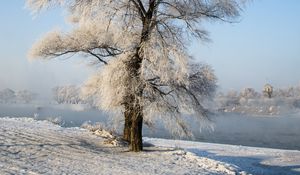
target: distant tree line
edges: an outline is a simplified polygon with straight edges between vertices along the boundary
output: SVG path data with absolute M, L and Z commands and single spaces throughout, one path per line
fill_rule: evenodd
M 245 88 L 240 91 L 232 90 L 225 93 L 218 93 L 215 100 L 218 104 L 218 111 L 231 112 L 251 113 L 262 114 L 277 114 L 283 111 L 287 111 L 293 109 L 300 109 L 300 86 L 289 87 L 285 88 L 274 88 L 270 85 L 266 84 L 260 93 L 252 88 Z
M 56 102 L 58 104 L 88 104 L 93 107 L 96 106 L 95 99 L 92 97 L 87 98 L 83 98 L 81 95 L 81 87 L 74 85 L 66 85 L 64 86 L 57 86 L 53 88 L 52 89 L 52 100 Z M 32 92 L 28 90 L 24 90 L 16 91 L 9 88 L 5 88 L 5 89 L 0 90 L 0 103 L 5 104 L 23 103 L 25 104 L 30 103 L 37 99 L 37 93 Z
M 15 91 L 11 89 L 7 88 L 0 91 L 0 103 L 29 103 L 36 99 L 37 95 L 37 94 L 27 90 Z

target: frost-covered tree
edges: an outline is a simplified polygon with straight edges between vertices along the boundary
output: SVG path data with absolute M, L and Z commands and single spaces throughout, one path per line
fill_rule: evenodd
M 251 99 L 259 97 L 259 93 L 257 92 L 252 88 L 244 88 L 240 93 L 240 98 Z
M 59 104 L 77 104 L 81 102 L 80 93 L 80 89 L 77 87 L 73 85 L 68 85 L 70 86 L 59 86 L 55 87 L 52 89 L 53 95 L 53 99 Z
M 221 98 L 217 99 L 220 104 L 221 108 L 232 107 L 234 107 L 240 105 L 239 99 L 240 101 L 239 94 L 236 90 L 231 90 L 227 92 L 223 97 L 224 98 Z
M 34 93 L 27 90 L 20 90 L 22 91 L 18 91 L 16 94 L 17 102 L 25 103 L 29 103 L 33 101 L 37 96 L 38 95 Z
M 164 120 L 176 133 L 191 134 L 184 120 L 180 115 L 193 113 L 196 119 L 206 119 L 206 111 L 201 104 L 203 100 L 214 92 L 216 79 L 210 68 L 204 65 L 191 63 L 191 58 L 187 51 L 189 44 L 193 38 L 202 39 L 207 39 L 207 32 L 200 27 L 204 20 L 215 21 L 231 21 L 237 17 L 245 0 L 27 0 L 28 6 L 35 12 L 55 6 L 61 6 L 68 10 L 68 19 L 73 25 L 73 29 L 68 32 L 56 30 L 49 33 L 34 45 L 30 54 L 32 58 L 38 58 L 49 59 L 61 56 L 79 54 L 85 57 L 91 57 L 95 58 L 104 65 L 87 83 L 85 90 L 85 94 L 99 97 L 99 107 L 106 110 L 123 111 L 125 119 L 124 139 L 130 141 L 130 147 L 132 151 L 142 151 L 142 128 L 143 122 L 151 124 L 155 117 Z
M 300 87 L 298 86 L 290 86 L 292 87 L 282 88 L 278 88 L 273 92 L 274 96 L 282 98 L 290 98 L 288 97 L 295 98 L 300 97 Z
M 15 92 L 14 90 L 7 88 L 1 91 L 0 92 L 0 102 L 5 103 L 28 103 L 35 99 L 37 95 L 37 94 L 34 93 L 27 90 L 23 90 Z
M 2 89 L 4 90 L 0 91 L 0 99 L 2 102 L 3 103 L 14 103 L 16 100 L 16 95 L 15 91 L 11 90 L 13 89 L 5 88 L 7 89 Z
M 273 93 L 273 88 L 270 84 L 266 84 L 263 89 L 263 91 L 264 95 L 268 97 L 269 98 L 271 98 Z

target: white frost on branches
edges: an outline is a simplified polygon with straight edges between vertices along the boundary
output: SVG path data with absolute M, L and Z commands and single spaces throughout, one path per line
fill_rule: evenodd
M 59 86 L 55 87 L 52 89 L 53 93 L 53 99 L 59 104 L 77 104 L 82 103 L 82 100 L 80 98 L 80 91 L 79 87 L 77 87 L 73 85 L 69 85 L 67 86 Z
M 26 6 L 30 8 L 31 8 L 31 9 L 33 13 L 36 13 L 42 10 L 47 9 L 51 7 L 59 5 L 63 5 L 63 4 L 65 0 L 27 0 L 26 2 Z
M 96 57 L 102 62 L 106 63 L 104 57 L 107 57 L 120 54 L 124 51 L 128 50 L 133 45 L 136 40 L 133 35 L 126 31 L 120 30 L 116 27 L 111 26 L 111 30 L 107 31 L 106 25 L 98 21 L 89 21 L 80 24 L 72 32 L 67 33 L 57 30 L 47 33 L 42 39 L 35 43 L 30 51 L 29 56 L 32 59 L 39 58 L 46 59 L 50 59 L 68 54 L 75 54 L 79 53 L 85 56 L 91 56 Z
M 212 70 L 208 65 L 193 63 L 187 48 L 192 38 L 207 39 L 209 35 L 201 26 L 203 20 L 212 20 L 231 21 L 237 17 L 245 0 L 27 0 L 27 6 L 35 12 L 55 6 L 61 6 L 68 10 L 68 18 L 73 26 L 73 30 L 69 32 L 54 31 L 48 34 L 34 45 L 30 54 L 32 58 L 38 58 L 49 59 L 64 55 L 81 54 L 85 57 L 92 57 L 105 64 L 97 73 L 88 80 L 83 89 L 83 96 L 96 98 L 98 107 L 105 110 L 124 111 L 126 103 L 137 103 L 143 110 L 143 117 L 146 123 L 150 125 L 158 118 L 163 119 L 173 130 L 174 124 L 180 128 L 173 133 L 191 134 L 182 115 L 190 114 L 201 121 L 207 117 L 207 112 L 202 105 L 203 101 L 213 96 L 216 88 L 216 78 Z
M 126 67 L 123 61 L 127 58 L 127 55 L 123 54 L 117 58 L 111 60 L 107 66 L 101 68 L 101 70 L 94 75 L 90 77 L 88 81 L 86 82 L 84 87 L 82 90 L 82 96 L 86 98 L 92 96 L 97 99 L 98 102 L 96 106 L 104 110 L 110 111 L 113 110 L 117 110 L 121 108 L 124 102 L 126 94 L 126 87 L 129 79 L 129 75 L 127 71 L 126 72 Z

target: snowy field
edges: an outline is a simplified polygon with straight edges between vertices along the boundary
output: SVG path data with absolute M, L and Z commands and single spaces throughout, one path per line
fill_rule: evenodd
M 104 143 L 105 139 L 94 134 L 88 130 L 77 128 L 64 128 L 46 121 L 38 121 L 28 118 L 0 118 L 0 174 L 65 174 L 288 174 L 300 174 L 300 151 L 285 150 L 214 144 L 186 141 L 144 138 L 146 144 L 145 151 L 140 153 L 132 153 L 127 151 L 127 147 L 109 145 Z

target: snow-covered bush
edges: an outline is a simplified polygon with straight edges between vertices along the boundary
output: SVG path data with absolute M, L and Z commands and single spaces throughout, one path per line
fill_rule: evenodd
M 81 125 L 81 129 L 82 128 L 86 129 L 92 132 L 95 132 L 97 130 L 103 130 L 108 128 L 103 123 L 99 122 L 94 123 L 94 124 L 89 121 L 87 121 L 85 122 Z
M 56 125 L 58 125 L 62 126 L 66 123 L 65 122 L 61 117 L 49 117 L 47 118 L 46 119 L 46 120 Z

